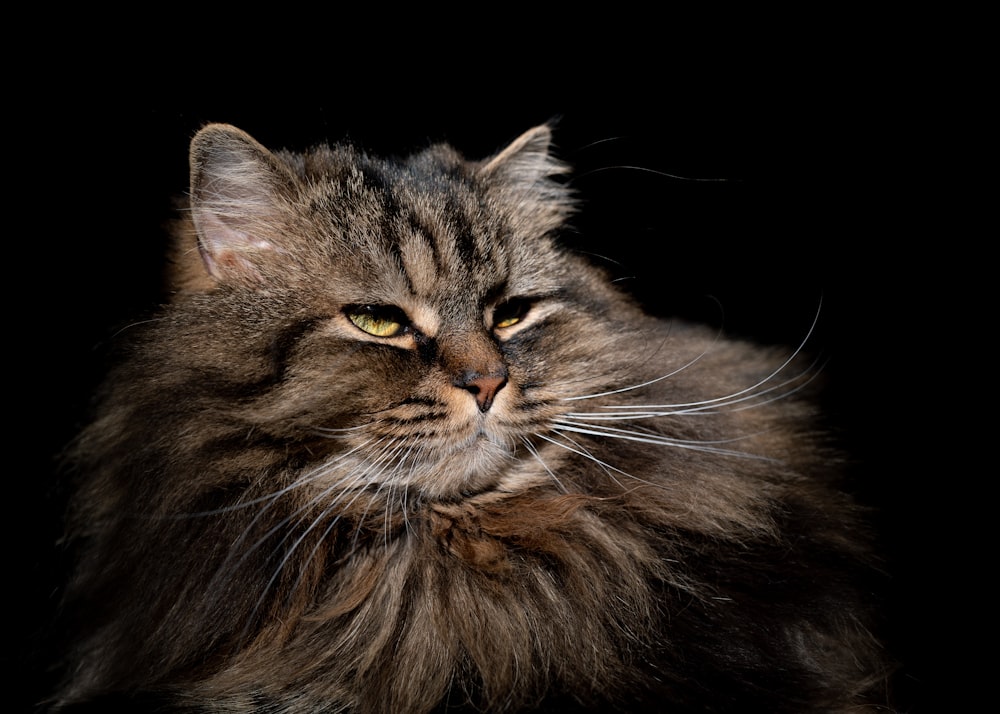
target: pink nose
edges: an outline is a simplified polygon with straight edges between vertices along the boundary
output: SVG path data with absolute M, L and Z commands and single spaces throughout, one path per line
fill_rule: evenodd
M 485 413 L 490 409 L 496 395 L 508 381 L 506 375 L 485 375 L 473 374 L 462 380 L 456 385 L 470 392 L 476 399 L 480 412 Z

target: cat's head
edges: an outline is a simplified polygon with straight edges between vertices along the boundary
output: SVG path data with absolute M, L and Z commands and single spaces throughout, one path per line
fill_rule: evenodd
M 332 479 L 351 472 L 363 480 L 415 487 L 425 495 L 449 495 L 495 486 L 500 467 L 556 414 L 567 409 L 567 399 L 614 386 L 605 369 L 630 333 L 635 308 L 608 286 L 601 274 L 561 245 L 556 236 L 574 209 L 570 191 L 559 178 L 567 168 L 550 155 L 551 130 L 545 125 L 529 130 L 489 160 L 469 161 L 442 144 L 402 160 L 375 159 L 347 145 L 319 147 L 303 154 L 270 151 L 238 128 L 213 123 L 200 131 L 191 143 L 190 235 L 183 238 L 175 304 L 187 318 L 178 346 L 195 370 L 240 373 L 248 388 L 228 417 L 248 428 L 322 454 L 321 441 L 337 456 L 325 456 Z

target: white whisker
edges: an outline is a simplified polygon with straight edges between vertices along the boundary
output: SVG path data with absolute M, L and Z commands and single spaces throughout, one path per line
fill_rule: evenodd
M 354 493 L 354 498 L 348 504 L 352 503 L 363 490 L 355 488 L 364 478 L 367 471 L 347 475 L 317 493 L 305 503 L 283 518 L 258 538 L 254 544 L 244 544 L 244 539 L 248 537 L 253 527 L 262 516 L 276 501 L 272 500 L 267 506 L 257 513 L 230 548 L 231 553 L 239 552 L 241 555 L 238 561 L 230 565 L 228 561 L 220 568 L 220 573 L 226 569 L 228 565 L 234 569 L 240 567 L 250 554 L 265 543 L 275 534 L 285 529 L 299 515 L 306 512 L 325 499 L 334 491 L 341 490 L 340 494 L 330 504 L 325 510 L 329 511 L 339 506 L 345 494 Z M 291 533 L 287 531 L 275 547 L 279 546 L 289 538 Z M 287 493 L 290 489 L 281 489 Z
M 294 553 L 313 529 L 322 521 L 325 516 L 335 511 L 340 511 L 330 522 L 306 558 L 305 563 L 310 562 L 315 556 L 319 548 L 340 519 L 342 513 L 349 509 L 365 491 L 365 488 L 355 488 L 360 483 L 369 483 L 377 476 L 385 472 L 390 462 L 402 447 L 393 445 L 396 440 L 390 440 L 381 450 L 377 457 L 363 471 L 351 475 L 348 486 L 328 505 L 323 509 L 289 546 L 267 582 L 264 586 L 247 620 L 248 628 L 253 617 L 263 604 L 277 579 Z M 332 490 L 342 488 L 348 479 L 343 479 L 316 495 L 264 535 L 251 549 L 255 548 L 267 540 L 277 529 L 286 527 L 298 515 L 310 509 L 316 504 L 322 502 Z M 273 553 L 277 553 L 279 547 L 292 535 L 290 530 L 275 545 Z M 301 567 L 292 591 L 298 588 L 306 569 Z M 375 496 L 385 488 L 386 481 L 379 480 Z M 370 503 L 358 521 L 359 525 L 363 521 L 370 507 Z M 354 495 L 343 505 L 343 498 L 348 494 Z
M 575 448 L 555 440 L 543 434 L 538 434 L 537 436 L 559 447 L 582 456 L 603 467 L 608 472 L 613 471 L 618 473 L 631 479 L 636 479 L 632 475 L 603 461 L 587 451 L 580 448 Z M 568 440 L 570 438 L 561 433 L 559 434 Z
M 257 503 L 265 503 L 243 530 L 241 534 L 229 547 L 229 555 L 218 569 L 212 583 L 217 586 L 230 573 L 242 567 L 252 553 L 269 541 L 273 536 L 287 528 L 296 517 L 306 512 L 329 497 L 332 492 L 341 491 L 324 509 L 325 514 L 340 508 L 346 494 L 355 493 L 348 506 L 364 491 L 356 487 L 365 479 L 370 468 L 344 475 L 312 496 L 308 501 L 281 519 L 252 543 L 246 542 L 256 523 L 277 503 L 279 498 L 316 479 L 329 475 L 339 462 L 360 447 L 356 447 L 306 474 L 290 485 L 264 497 L 237 505 L 242 508 Z M 315 525 L 315 520 L 290 548 L 263 590 L 260 601 L 254 609 L 255 612 L 291 554 L 302 540 Z M 275 545 L 273 553 L 292 536 L 289 530 Z M 235 508 L 221 510 L 235 510 Z
M 716 447 L 712 444 L 728 443 L 749 437 L 740 437 L 724 440 L 703 441 L 680 439 L 663 435 L 642 433 L 608 427 L 600 427 L 594 426 L 584 427 L 567 422 L 557 421 L 554 427 L 556 431 L 569 431 L 596 436 L 610 437 L 645 443 L 688 449 L 692 449 L 704 452 L 767 460 L 771 459 L 751 453 Z
M 529 452 L 549 475 L 558 487 L 561 492 L 566 493 L 568 492 L 560 480 L 544 461 L 538 451 L 527 437 L 522 437 L 522 441 Z M 541 434 L 536 434 L 537 437 L 552 441 Z
M 372 439 L 358 445 L 313 469 L 296 478 L 294 482 L 269 494 L 223 507 L 202 511 L 195 511 L 169 516 L 170 518 L 179 519 L 218 515 L 243 509 L 263 503 L 276 501 L 293 490 L 301 488 L 316 479 L 327 475 L 335 464 L 368 447 L 377 440 Z
M 686 403 L 627 405 L 601 405 L 601 409 L 614 410 L 613 412 L 570 412 L 565 415 L 581 419 L 596 420 L 626 420 L 667 416 L 684 416 L 702 414 L 718 414 L 724 411 L 738 411 L 763 406 L 788 397 L 806 386 L 816 378 L 816 372 L 810 369 L 776 384 L 761 388 L 764 382 L 747 389 L 722 397 Z
M 316 427 L 315 431 L 318 435 L 330 437 L 336 437 L 363 429 L 369 428 L 374 422 L 367 422 L 365 423 L 349 427 L 341 427 L 337 428 L 331 427 Z
M 563 398 L 563 401 L 573 401 L 585 399 L 590 399 L 609 396 L 643 388 L 670 378 L 691 367 L 707 354 L 707 349 L 685 364 L 670 372 L 659 377 L 644 382 L 612 390 L 596 393 Z
M 564 439 L 575 447 L 575 449 L 571 449 L 564 444 L 550 440 L 549 441 L 563 448 L 584 456 L 594 463 L 598 464 L 609 478 L 624 489 L 625 487 L 612 472 L 611 467 L 597 457 L 576 440 L 571 437 L 563 431 L 557 431 L 560 437 Z M 613 469 L 632 479 L 636 478 L 632 475 L 624 472 L 617 469 Z

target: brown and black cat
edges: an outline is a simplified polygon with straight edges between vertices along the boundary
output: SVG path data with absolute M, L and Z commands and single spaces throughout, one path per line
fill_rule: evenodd
M 487 161 L 469 161 L 443 144 L 401 160 L 376 159 L 349 145 L 322 146 L 304 153 L 272 152 L 235 127 L 212 123 L 197 133 L 191 144 L 190 208 L 178 225 L 171 300 L 152 319 L 126 330 L 120 359 L 98 397 L 93 418 L 68 453 L 78 487 L 69 520 L 69 539 L 79 555 L 63 609 L 70 640 L 55 709 L 123 704 L 140 711 L 310 713 L 486 711 L 842 712 L 887 711 L 884 654 L 871 629 L 877 568 L 862 510 L 837 486 L 842 461 L 819 427 L 810 393 L 816 370 L 798 354 L 725 338 L 714 330 L 649 316 L 562 241 L 576 203 L 550 150 L 551 127 L 534 127 Z

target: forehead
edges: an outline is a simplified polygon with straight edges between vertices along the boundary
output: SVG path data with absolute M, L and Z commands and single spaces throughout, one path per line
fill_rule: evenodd
M 348 301 L 398 304 L 414 301 L 441 311 L 460 305 L 479 304 L 499 294 L 528 294 L 552 289 L 551 266 L 556 259 L 549 242 L 514 217 L 509 207 L 491 197 L 488 187 L 458 165 L 424 159 L 415 163 L 395 163 L 350 155 L 350 163 L 311 181 L 314 208 L 325 233 L 322 239 L 341 283 L 350 286 Z

